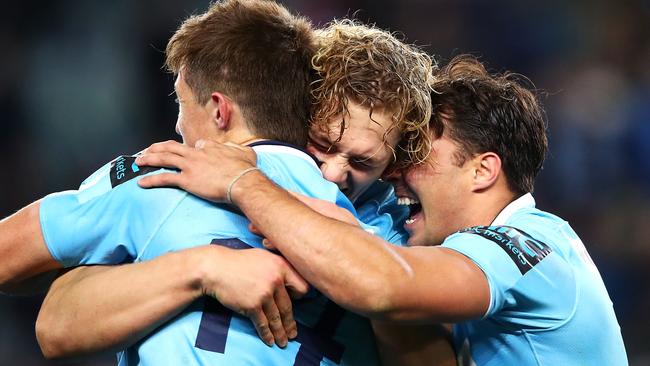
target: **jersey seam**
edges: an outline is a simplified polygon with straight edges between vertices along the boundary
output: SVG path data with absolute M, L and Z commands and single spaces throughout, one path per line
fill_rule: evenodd
M 494 303 L 492 293 L 491 275 L 484 269 L 482 265 L 477 262 L 466 253 L 461 250 L 460 248 L 443 246 L 445 248 L 453 250 L 461 254 L 471 260 L 483 273 L 486 277 L 489 289 L 490 299 L 488 308 L 485 313 L 481 316 L 481 320 L 487 319 L 490 315 L 491 310 L 494 308 L 493 303 Z
M 526 340 L 527 341 L 532 352 L 537 365 L 539 366 L 541 365 L 541 361 L 539 360 L 539 356 L 537 351 L 533 344 L 532 340 L 529 337 L 528 331 L 522 329 L 522 331 Z

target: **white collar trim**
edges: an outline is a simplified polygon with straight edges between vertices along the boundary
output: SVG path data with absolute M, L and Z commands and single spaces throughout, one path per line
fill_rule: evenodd
M 301 158 L 311 164 L 318 172 L 322 174 L 318 166 L 314 160 L 306 153 L 296 148 L 280 145 L 257 145 L 252 147 L 257 153 L 261 152 L 270 153 L 282 153 L 292 155 Z
M 504 208 L 497 216 L 491 224 L 492 226 L 504 225 L 509 218 L 517 211 L 523 208 L 530 207 L 535 207 L 535 201 L 531 193 L 526 193 L 526 194 L 513 201 Z

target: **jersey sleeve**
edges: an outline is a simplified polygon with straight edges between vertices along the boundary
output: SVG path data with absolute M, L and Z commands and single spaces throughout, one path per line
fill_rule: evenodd
M 574 271 L 557 249 L 556 239 L 551 235 L 542 235 L 537 230 L 533 232 L 512 226 L 482 226 L 465 229 L 448 237 L 442 246 L 462 253 L 474 262 L 484 273 L 488 282 L 490 291 L 490 305 L 484 317 L 494 317 L 502 324 L 508 324 L 531 329 L 548 329 L 564 323 L 570 318 L 579 295 Z
M 286 190 L 302 194 L 311 197 L 331 202 L 349 211 L 357 218 L 357 213 L 354 207 L 350 201 L 338 188 L 335 184 L 324 179 L 318 167 L 312 164 L 305 163 L 305 159 L 289 155 L 266 155 L 258 154 L 258 159 L 257 164 L 267 177 Z M 295 179 L 300 176 L 300 180 Z
M 137 179 L 130 179 L 143 174 L 157 174 L 150 168 L 141 170 L 137 167 L 126 166 L 128 159 L 120 164 L 119 158 L 100 169 L 83 182 L 78 190 L 65 191 L 48 195 L 41 201 L 40 212 L 41 226 L 46 245 L 53 257 L 65 267 L 92 264 L 118 264 L 132 261 L 157 229 L 169 210 L 170 202 L 165 193 L 173 189 L 158 189 L 146 190 L 137 186 Z M 119 169 L 131 169 L 131 176 L 123 174 Z
M 516 237 L 510 236 L 508 231 L 495 227 L 478 227 L 463 230 L 450 236 L 443 242 L 442 246 L 456 251 L 464 255 L 474 262 L 484 273 L 488 282 L 490 291 L 490 305 L 484 317 L 493 315 L 505 307 L 514 306 L 517 300 L 512 290 L 528 269 L 528 263 L 524 253 L 525 249 L 522 248 Z

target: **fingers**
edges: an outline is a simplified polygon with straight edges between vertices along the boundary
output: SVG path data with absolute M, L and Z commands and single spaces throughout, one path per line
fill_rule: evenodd
M 170 140 L 162 142 L 155 143 L 145 149 L 144 153 L 153 153 L 166 152 L 176 154 L 181 156 L 185 156 L 189 154 L 194 150 L 193 148 L 173 140 Z
M 259 336 L 263 341 L 263 342 L 269 346 L 273 345 L 275 341 L 274 337 L 270 329 L 269 323 L 265 314 L 261 309 L 259 309 L 243 314 L 250 318 L 253 323 L 256 330 Z
M 183 170 L 186 168 L 185 159 L 183 156 L 174 153 L 168 152 L 151 152 L 147 151 L 136 158 L 136 164 L 139 166 L 149 166 L 162 167 L 173 168 Z
M 277 250 L 276 249 L 276 247 L 266 238 L 265 237 L 262 241 L 263 246 L 267 249 L 273 251 Z
M 199 139 L 195 144 L 195 148 L 199 149 L 203 149 L 213 147 L 217 145 L 214 141 L 208 140 Z
M 257 228 L 254 224 L 250 223 L 248 226 L 249 231 L 254 234 L 256 235 L 263 236 L 263 233 L 257 229 Z
M 138 185 L 143 188 L 164 187 L 175 187 L 184 188 L 184 177 L 179 173 L 160 173 L 146 176 L 138 180 Z
M 224 142 L 223 146 L 224 145 L 242 150 L 242 151 L 247 149 L 247 147 L 231 142 L 227 142 L 229 141 L 225 142 Z
M 285 286 L 291 295 L 292 298 L 296 299 L 300 298 L 306 294 L 309 290 L 309 285 L 307 281 L 302 278 L 294 268 L 289 265 L 287 267 L 287 271 L 285 275 Z
M 288 341 L 286 332 L 283 324 L 283 320 L 274 296 L 274 298 L 267 302 L 263 305 L 263 309 L 265 316 L 268 321 L 268 327 L 271 333 L 276 344 L 281 347 L 285 347 Z M 288 298 L 288 294 L 286 294 L 286 291 L 278 289 L 275 293 L 285 292 L 284 296 L 288 299 L 285 300 L 291 302 Z M 283 295 L 277 295 L 281 297 Z
M 277 306 L 281 320 L 281 323 L 286 335 L 290 339 L 294 339 L 297 335 L 297 325 L 293 316 L 293 312 L 292 303 L 288 293 L 285 288 L 280 288 L 274 295 L 275 303 Z

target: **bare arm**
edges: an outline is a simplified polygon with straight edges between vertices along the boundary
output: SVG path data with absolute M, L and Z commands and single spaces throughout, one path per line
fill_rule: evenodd
M 489 297 L 487 281 L 479 268 L 463 255 L 449 249 L 438 247 L 418 247 L 404 248 L 396 247 L 357 227 L 325 217 L 312 210 L 275 185 L 260 173 L 251 173 L 242 178 L 232 191 L 233 200 L 251 220 L 284 255 L 307 280 L 336 302 L 343 306 L 371 317 L 407 321 L 413 320 L 454 321 L 483 315 L 487 309 Z M 291 217 L 291 230 L 287 230 L 286 217 Z
M 421 247 L 399 248 L 354 226 L 324 216 L 311 209 L 274 184 L 261 173 L 253 171 L 243 176 L 232 186 L 231 197 L 252 222 L 283 254 L 307 280 L 340 305 L 373 318 L 405 321 L 422 320 L 437 322 L 452 322 L 482 316 L 488 308 L 489 290 L 485 275 L 472 261 L 455 251 L 440 247 Z M 175 185 L 213 201 L 223 201 L 234 177 L 245 169 L 255 165 L 253 150 L 213 143 L 205 144 L 204 148 L 198 150 L 172 142 L 153 145 L 139 160 L 137 164 L 175 167 L 181 169 L 181 174 L 162 174 L 141 179 L 140 184 L 145 187 L 165 185 Z
M 212 245 L 208 245 L 168 254 L 146 262 L 117 266 L 80 267 L 69 271 L 54 282 L 42 306 L 36 325 L 37 338 L 45 356 L 49 358 L 68 357 L 106 350 L 122 349 L 140 339 L 177 314 L 198 297 L 205 295 L 213 296 L 229 308 L 252 318 L 258 323 L 266 323 L 266 329 L 257 328 L 260 335 L 268 343 L 286 344 L 286 338 L 295 336 L 296 327 L 292 315 L 291 302 L 285 290 L 285 284 L 298 293 L 307 292 L 307 284 L 278 256 L 261 249 L 235 250 Z M 242 268 L 247 268 L 246 275 L 242 275 Z
M 103 266 L 81 267 L 73 269 L 58 278 L 52 285 L 42 305 L 36 324 L 36 335 L 44 355 L 49 358 L 67 357 L 105 350 L 117 350 L 129 345 L 141 338 L 163 322 L 181 311 L 184 307 L 201 294 L 201 290 L 198 270 L 189 265 L 189 261 L 181 260 L 175 253 L 148 262 L 121 266 Z
M 39 214 L 40 201 L 36 201 L 10 216 L 0 221 L 0 272 L 0 292 L 15 294 L 25 292 L 44 291 L 52 277 L 48 276 L 42 276 L 32 281 L 34 276 L 62 267 L 51 255 L 46 246 L 41 229 Z

